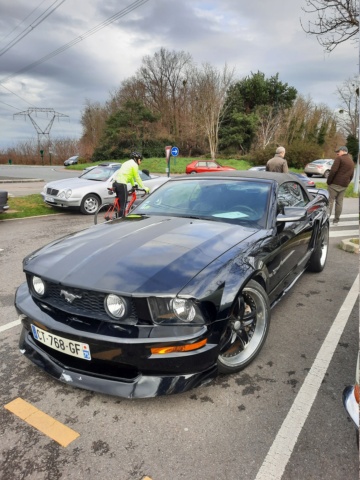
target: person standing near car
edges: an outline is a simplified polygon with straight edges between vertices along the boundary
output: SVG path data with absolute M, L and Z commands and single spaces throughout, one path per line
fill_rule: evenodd
M 354 173 L 354 163 L 351 157 L 348 153 L 347 147 L 341 146 L 334 151 L 338 154 L 337 155 L 331 168 L 326 182 L 327 182 L 329 194 L 329 215 L 331 215 L 334 202 L 335 200 L 335 213 L 333 223 L 334 225 L 338 224 L 343 206 L 343 200 L 345 192 L 353 177 Z
M 128 194 L 127 185 L 129 183 L 133 186 L 136 184 L 143 189 L 149 194 L 149 188 L 144 186 L 142 182 L 141 178 L 139 174 L 139 166 L 142 160 L 142 155 L 137 152 L 132 152 L 130 156 L 131 159 L 123 163 L 121 167 L 117 172 L 115 176 L 115 180 L 113 186 L 120 203 L 120 216 L 123 217 L 124 216 L 128 198 Z
M 288 173 L 288 166 L 287 162 L 285 158 L 285 148 L 281 146 L 280 146 L 276 149 L 275 156 L 269 160 L 268 161 L 266 165 L 266 171 L 272 172 L 283 173 Z

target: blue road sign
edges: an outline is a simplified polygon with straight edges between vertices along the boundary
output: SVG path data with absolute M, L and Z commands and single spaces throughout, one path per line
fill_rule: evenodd
M 179 153 L 179 149 L 176 147 L 172 147 L 171 151 L 171 155 L 175 157 L 178 156 Z

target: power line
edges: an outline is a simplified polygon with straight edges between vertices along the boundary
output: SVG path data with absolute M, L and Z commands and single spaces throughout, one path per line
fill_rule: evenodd
M 0 41 L 2 42 L 4 40 L 9 36 L 19 27 L 33 14 L 36 10 L 40 8 L 40 6 L 47 0 L 43 0 L 40 4 L 27 15 L 21 22 L 12 29 L 9 33 L 2 37 Z
M 66 44 L 61 47 L 38 60 L 14 73 L 9 75 L 1 80 L 0 83 L 1 85 L 10 79 L 35 67 L 45 62 L 50 59 L 75 45 L 83 40 L 96 33 L 103 28 L 109 25 L 144 4 L 150 0 L 137 0 L 130 5 L 98 25 Z
M 0 83 L 0 87 L 1 86 L 12 94 L 18 97 L 18 98 L 31 106 L 35 107 L 35 106 L 26 100 L 21 97 L 17 94 L 9 89 L 9 88 L 5 86 Z
M 0 57 L 4 54 L 31 32 L 55 11 L 60 5 L 67 0 L 62 0 L 58 5 L 54 5 L 60 0 L 55 0 L 52 5 L 45 10 L 45 12 L 35 19 L 35 21 L 31 24 L 21 33 L 1 49 L 0 50 Z M 48 11 L 51 7 L 51 9 L 48 13 Z

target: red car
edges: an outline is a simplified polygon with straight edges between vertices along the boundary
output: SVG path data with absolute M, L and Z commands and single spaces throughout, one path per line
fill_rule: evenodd
M 223 166 L 218 163 L 214 161 L 195 160 L 187 165 L 186 168 L 186 174 L 192 174 L 208 172 L 218 172 L 225 171 L 236 170 L 235 168 L 226 166 Z

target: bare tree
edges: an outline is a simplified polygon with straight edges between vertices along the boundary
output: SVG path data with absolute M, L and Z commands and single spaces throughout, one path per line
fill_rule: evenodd
M 357 77 L 353 78 L 349 78 L 343 83 L 341 87 L 337 87 L 337 95 L 340 101 L 339 108 L 339 113 L 337 116 L 337 123 L 346 136 L 352 135 L 355 139 L 358 135 L 357 131 L 359 118 L 359 103 L 358 99 L 359 91 L 359 83 Z
M 234 69 L 229 70 L 226 63 L 222 71 L 217 70 L 216 68 L 207 63 L 202 66 L 202 69 L 195 71 L 197 99 L 197 107 L 198 121 L 208 141 L 211 157 L 215 161 L 218 145 L 218 136 L 221 123 L 225 113 L 224 105 L 227 91 L 233 81 L 234 73 Z
M 359 0 L 306 0 L 306 7 L 302 10 L 311 16 L 316 14 L 316 20 L 308 20 L 308 26 L 305 28 L 301 21 L 302 28 L 305 32 L 316 36 L 320 44 L 326 51 L 331 52 L 338 45 L 349 40 L 355 40 L 359 29 Z
M 161 114 L 163 121 L 168 127 L 170 134 L 177 138 L 179 137 L 179 118 L 183 108 L 184 94 L 188 76 L 188 72 L 192 64 L 192 59 L 191 55 L 185 52 L 169 51 L 162 47 L 160 51 L 155 53 L 153 57 L 145 56 L 138 74 L 145 86 L 150 108 L 155 111 Z
M 256 110 L 256 114 L 258 118 L 258 126 L 256 132 L 256 148 L 260 148 L 263 149 L 272 142 L 273 142 L 284 120 L 285 112 L 281 108 L 280 110 L 275 107 L 266 105 L 261 105 Z

